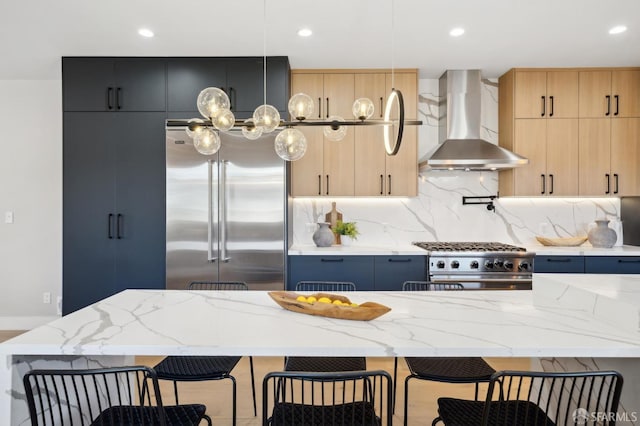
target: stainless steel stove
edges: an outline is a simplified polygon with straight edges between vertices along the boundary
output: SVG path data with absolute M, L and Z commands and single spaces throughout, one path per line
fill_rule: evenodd
M 534 258 L 534 253 L 527 252 L 525 248 L 494 242 L 414 242 L 413 244 L 428 251 L 429 256 L 427 273 L 430 281 L 438 283 L 454 282 L 461 283 L 468 289 L 497 289 L 504 290 L 509 289 L 524 290 L 531 289 Z

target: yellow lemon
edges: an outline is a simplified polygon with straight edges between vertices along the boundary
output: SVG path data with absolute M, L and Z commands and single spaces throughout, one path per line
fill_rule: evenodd
M 296 298 L 296 301 L 303 302 L 307 302 L 307 298 L 306 297 L 301 295 Z
M 310 296 L 306 299 L 307 303 L 315 303 L 317 301 L 316 297 L 312 296 Z
M 326 297 L 320 297 L 322 298 L 318 299 L 318 302 L 322 303 L 326 303 L 330 304 L 332 303 L 331 299 L 330 299 Z
M 341 305 L 343 304 L 342 301 L 341 301 L 337 299 L 332 302 L 335 305 Z
M 353 307 L 357 307 L 360 306 L 356 303 L 351 303 L 350 306 Z

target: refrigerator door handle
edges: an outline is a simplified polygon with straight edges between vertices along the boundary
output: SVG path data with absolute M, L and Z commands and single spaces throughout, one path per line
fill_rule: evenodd
M 213 205 L 214 198 L 213 193 L 213 176 L 214 166 L 217 170 L 217 163 L 209 159 L 208 164 L 208 210 L 207 214 L 208 226 L 207 236 L 208 234 L 207 251 L 207 258 L 208 262 L 215 263 L 218 258 L 213 255 L 213 249 L 212 245 L 213 241 L 213 218 L 214 214 Z
M 220 227 L 220 239 L 219 243 L 220 247 L 220 260 L 225 263 L 229 262 L 231 258 L 227 256 L 227 249 L 226 245 L 227 243 L 226 234 L 227 220 L 226 222 L 227 214 L 227 202 L 226 198 L 227 196 L 226 169 L 227 161 L 221 159 L 220 164 L 221 168 L 220 173 L 220 192 L 221 190 L 219 207 Z

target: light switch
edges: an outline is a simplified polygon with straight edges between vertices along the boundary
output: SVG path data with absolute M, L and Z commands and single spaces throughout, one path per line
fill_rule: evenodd
M 5 214 L 5 223 L 8 224 L 13 224 L 14 222 L 14 215 L 13 211 L 6 211 Z

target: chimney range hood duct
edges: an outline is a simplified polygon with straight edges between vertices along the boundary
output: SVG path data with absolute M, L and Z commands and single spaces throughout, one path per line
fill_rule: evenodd
M 439 92 L 442 100 L 439 106 L 439 145 L 426 155 L 426 161 L 420 163 L 420 168 L 428 170 L 492 170 L 507 169 L 528 164 L 530 160 L 480 138 L 481 120 L 481 76 L 479 70 L 448 70 L 439 78 Z

